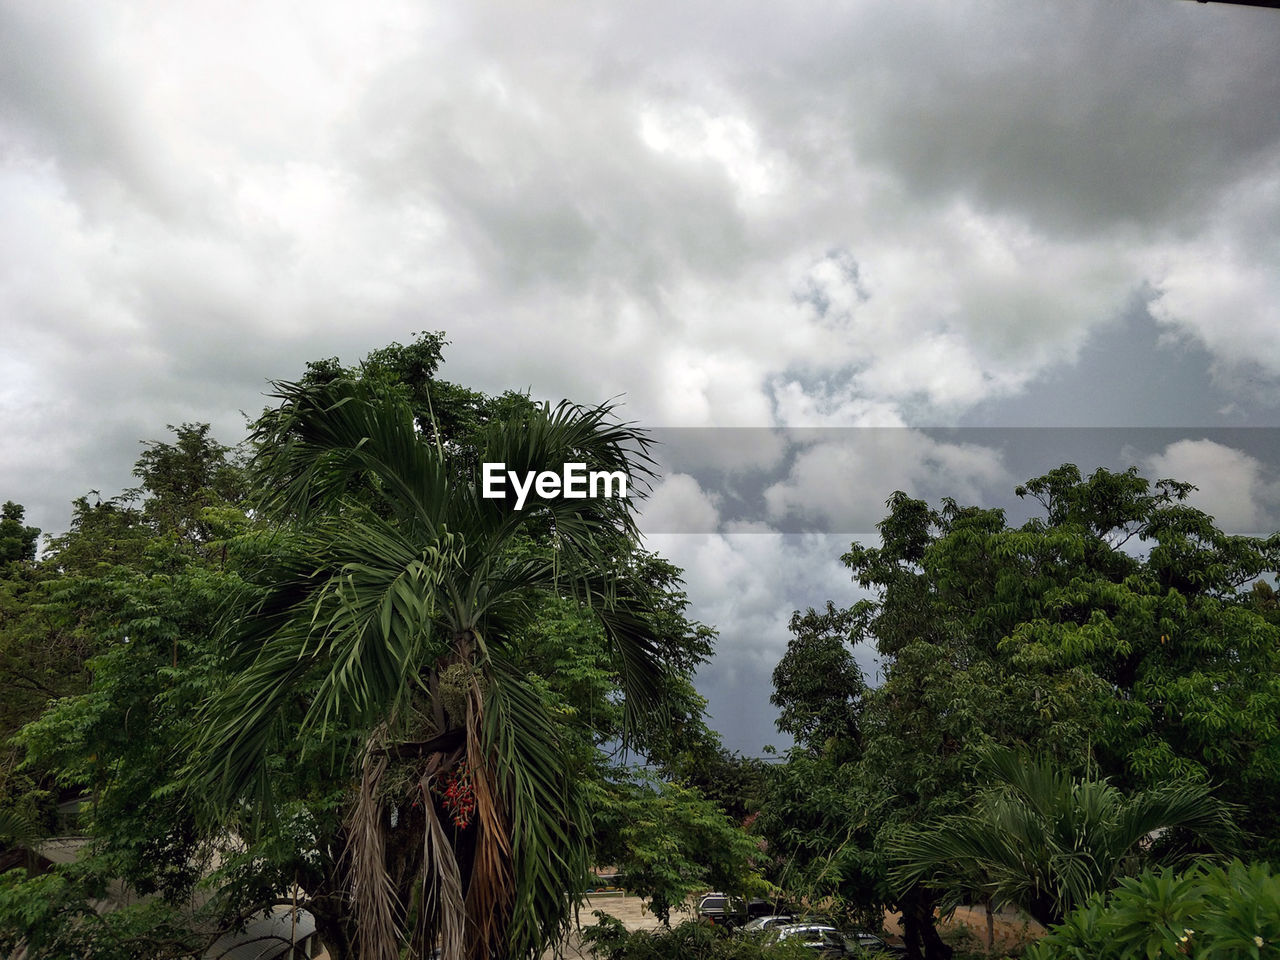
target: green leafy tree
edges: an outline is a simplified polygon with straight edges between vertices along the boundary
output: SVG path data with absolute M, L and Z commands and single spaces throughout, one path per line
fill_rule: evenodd
M 155 532 L 172 537 L 178 544 L 195 551 L 205 550 L 214 542 L 221 544 L 227 537 L 226 523 L 241 520 L 235 508 L 245 494 L 243 470 L 234 451 L 212 439 L 209 424 L 185 424 L 168 427 L 175 435 L 174 442 L 150 443 L 136 463 L 134 474 L 143 482 L 138 492 L 147 494 L 142 507 L 143 516 Z
M 94 680 L 87 691 L 58 700 L 20 732 L 15 740 L 24 750 L 26 767 L 51 778 L 60 795 L 86 798 L 81 829 L 111 853 L 100 864 L 144 894 L 158 892 L 177 900 L 190 894 L 213 852 L 201 845 L 192 812 L 173 784 L 181 764 L 181 747 L 197 705 L 210 694 L 219 660 L 207 639 L 207 625 L 217 619 L 225 592 L 238 586 L 236 578 L 195 564 L 181 573 L 145 576 L 125 570 L 71 587 L 60 601 L 97 611 L 90 628 L 101 649 L 86 662 Z
M 851 915 L 860 927 L 876 930 L 882 925 L 884 904 L 892 899 L 874 846 L 877 828 L 887 811 L 875 807 L 876 799 L 855 779 L 856 765 L 834 761 L 831 756 L 800 749 L 791 751 L 783 763 L 771 765 L 765 799 L 752 829 L 765 840 L 765 876 L 782 889 L 831 906 L 833 912 Z
M 621 921 L 601 911 L 595 911 L 597 922 L 583 928 L 582 935 L 583 944 L 593 957 L 599 960 L 811 960 L 816 951 L 793 938 L 779 942 L 770 942 L 760 937 L 734 935 L 727 927 L 689 920 L 668 928 L 628 931 Z
M 87 662 L 122 637 L 119 624 L 130 618 L 127 582 L 144 591 L 148 582 L 164 583 L 163 576 L 187 573 L 200 545 L 222 544 L 248 522 L 233 505 L 243 493 L 242 479 L 229 449 L 209 438 L 207 425 L 186 425 L 175 429 L 175 443 L 151 442 L 134 470 L 142 486 L 112 499 L 81 497 L 74 500 L 71 527 L 66 533 L 49 539 L 46 554 L 39 563 L 11 565 L 7 576 L 0 576 L 0 674 L 15 694 L 0 707 L 0 732 L 6 740 L 25 723 L 36 718 L 49 702 L 85 691 L 90 679 Z
M 38 716 L 51 700 L 82 690 L 89 680 L 84 664 L 89 654 L 87 637 L 78 628 L 78 617 L 54 600 L 58 587 L 57 578 L 42 565 L 29 561 L 15 561 L 0 567 L 0 678 L 6 694 L 0 699 L 0 809 L 26 795 L 26 815 L 39 817 L 32 804 L 36 783 L 17 769 L 22 754 L 9 740 L 24 724 Z
M 756 842 L 714 802 L 697 789 L 672 782 L 663 782 L 642 774 L 634 774 L 624 780 L 613 780 L 597 788 L 604 794 L 595 803 L 597 829 L 614 841 L 598 852 L 621 871 L 627 890 L 646 898 L 650 909 L 665 925 L 669 923 L 671 908 L 696 893 L 712 889 L 755 894 L 767 892 L 767 887 L 752 861 L 760 854 Z
M 14 803 L 51 829 L 55 801 L 70 798 L 72 787 L 30 764 L 21 765 L 22 752 L 10 739 L 23 725 L 36 719 L 50 704 L 85 693 L 93 677 L 89 662 L 119 638 L 118 622 L 129 616 L 116 605 L 127 592 L 121 585 L 130 579 L 138 583 L 163 572 L 179 575 L 188 559 L 173 547 L 180 538 L 163 518 L 178 514 L 171 492 L 148 468 L 147 454 L 136 469 L 143 483 L 138 489 L 104 501 L 94 493 L 74 500 L 71 527 L 66 533 L 48 540 L 44 557 L 12 564 L 0 572 L 0 674 L 7 692 L 0 705 L 0 804 Z M 197 469 L 207 474 L 228 470 L 224 448 L 214 445 Z M 162 458 L 175 447 L 160 442 L 151 445 L 151 457 Z M 208 427 L 191 428 L 204 436 Z M 28 544 L 35 533 L 28 528 Z
M 406 345 L 396 342 L 372 352 L 359 364 L 345 367 L 337 357 L 309 362 L 298 382 L 303 387 L 321 387 L 342 379 L 362 382 L 379 389 L 392 391 L 408 404 L 420 432 L 428 443 L 438 443 L 447 449 L 460 471 L 473 468 L 478 434 L 486 424 L 532 413 L 537 405 L 524 393 L 509 390 L 497 395 L 489 395 L 446 380 L 439 376 L 444 348 L 448 343 L 443 332 L 417 332 L 412 342 Z M 267 430 L 280 428 L 281 410 L 267 408 L 259 419 L 259 427 Z
M 933 921 L 937 895 L 922 885 L 901 892 L 888 882 L 885 845 L 897 829 L 960 809 L 973 791 L 974 745 L 982 740 L 983 719 L 995 709 L 999 698 L 992 671 L 971 671 L 961 659 L 941 655 L 933 644 L 922 641 L 898 645 L 882 686 L 869 689 L 852 665 L 843 671 L 848 687 L 835 701 L 839 722 L 847 727 L 856 718 L 857 725 L 846 738 L 827 736 L 830 725 L 810 724 L 820 739 L 801 740 L 775 775 L 775 795 L 759 824 L 785 869 L 785 883 L 814 898 L 835 897 L 876 925 L 885 906 L 902 912 L 905 940 L 915 956 L 948 957 L 951 949 L 938 937 Z M 829 651 L 818 660 L 828 662 L 868 624 L 870 610 L 861 605 L 836 618 L 812 612 L 792 619 L 798 631 L 776 674 L 794 676 L 807 668 L 800 661 L 822 635 Z M 807 703 L 808 717 L 830 717 L 831 686 L 826 683 L 811 688 L 823 693 Z M 814 626 L 833 621 L 850 625 L 851 637 Z M 792 703 L 793 716 L 801 716 L 802 701 Z
M 203 759 L 191 749 L 203 721 L 197 707 L 243 666 L 243 657 L 214 630 L 226 600 L 244 608 L 269 601 L 273 585 L 314 562 L 304 524 L 267 525 L 262 511 L 247 516 L 240 461 L 201 425 L 182 425 L 168 442 L 149 443 L 135 470 L 140 487 L 108 500 L 93 494 L 76 502 L 71 530 L 53 540 L 41 564 L 19 563 L 0 584 L 0 663 L 10 680 L 31 677 L 30 693 L 3 699 L 10 732 L 30 723 L 5 766 L 4 803 L 46 828 L 55 800 L 86 796 L 80 828 L 91 835 L 93 852 L 73 868 L 60 867 L 55 910 L 39 877 L 6 881 L 7 918 L 29 945 L 40 941 L 53 957 L 74 938 L 79 956 L 162 955 L 174 946 L 166 930 L 205 931 L 206 940 L 285 900 L 311 912 L 332 958 L 353 956 L 355 926 L 347 856 L 358 791 L 349 771 L 370 742 L 367 722 L 334 715 L 309 728 L 302 723 L 317 697 L 323 671 L 308 673 L 278 716 L 281 731 L 261 758 L 272 788 L 267 816 L 250 818 L 242 805 L 199 809 L 178 770 L 183 760 L 197 768 Z M 620 781 L 622 764 L 645 758 L 667 777 L 685 783 L 685 759 L 714 748 L 691 676 L 710 653 L 713 630 L 687 620 L 679 570 L 653 555 L 632 552 L 624 558 L 625 578 L 635 593 L 616 606 L 639 608 L 664 664 L 655 693 L 666 709 L 628 712 L 620 692 L 627 668 L 596 612 L 619 598 L 596 595 L 586 608 L 568 591 L 521 594 L 506 652 L 550 724 L 563 777 L 578 785 L 592 829 L 583 833 L 594 855 L 645 848 L 650 839 L 636 832 L 623 841 L 600 814 L 611 799 L 594 786 Z M 488 423 L 535 408 L 522 394 L 492 398 L 438 380 L 440 338 L 433 334 L 405 347 L 394 343 L 351 369 L 329 360 L 309 365 L 304 381 L 315 389 L 354 377 L 373 393 L 397 396 L 412 412 L 418 434 L 444 453 L 448 473 L 464 482 Z M 422 745 L 388 738 L 384 781 L 389 840 L 421 850 L 411 787 L 421 781 Z M 554 524 L 547 519 L 511 541 L 508 562 L 557 566 L 565 559 L 554 547 Z M 119 881 L 150 893 L 145 909 L 95 925 L 91 902 L 104 885 Z M 353 515 L 365 511 L 394 524 L 377 484 L 365 474 L 343 491 Z M 302 439 L 275 409 L 259 421 L 263 434 L 287 443 Z M 405 920 L 415 924 L 421 895 L 409 892 Z M 433 793 L 441 823 L 453 833 L 450 813 Z M 204 906 L 195 915 L 187 908 L 193 885 Z M 413 710 L 425 710 L 429 692 L 416 690 Z M 407 878 L 413 864 L 391 862 L 390 871 Z M 185 942 L 199 953 L 199 936 Z
M 19 870 L 0 877 L 0 950 L 7 956 L 19 956 L 27 960 L 134 960 L 142 956 L 159 960 L 189 960 L 202 955 L 214 938 L 198 930 L 201 919 L 198 911 L 176 909 L 160 900 L 145 900 L 99 911 L 105 889 L 92 864 L 81 864 L 22 880 Z
M 12 501 L 6 501 L 0 509 L 0 566 L 21 562 L 31 563 L 35 559 L 37 542 L 40 532 L 38 528 L 23 525 L 25 510 L 23 506 Z
M 645 587 L 650 627 L 660 640 L 666 669 L 659 680 L 665 711 L 625 715 L 620 662 L 597 616 L 569 597 L 544 596 L 534 601 L 511 650 L 523 672 L 537 686 L 558 729 L 558 743 L 565 770 L 577 783 L 602 785 L 627 779 L 628 764 L 643 758 L 666 779 L 689 782 L 688 756 L 706 754 L 715 737 L 702 720 L 705 704 L 692 685 L 693 670 L 709 656 L 715 631 L 686 619 L 687 599 L 681 589 L 679 570 L 652 554 L 632 553 L 629 575 Z M 477 469 L 480 434 L 489 422 L 530 415 L 536 407 L 525 395 L 509 391 L 495 398 L 443 380 L 439 375 L 443 335 L 423 333 L 407 346 L 396 343 L 374 352 L 354 367 L 332 359 L 309 363 L 299 385 L 319 388 L 345 378 L 402 398 L 412 412 L 417 430 L 427 443 L 439 445 L 453 474 L 462 482 Z M 613 821 L 592 806 L 592 857 L 596 863 L 608 863 L 625 844 L 605 826 Z M 258 427 L 264 435 L 284 440 L 292 434 L 281 410 L 265 410 Z M 348 486 L 346 494 L 376 510 L 379 500 L 371 485 L 360 479 Z M 518 550 L 548 556 L 548 537 L 533 531 Z M 325 849 L 345 848 L 345 815 L 340 815 L 337 834 L 326 834 Z M 586 790 L 589 799 L 603 803 L 607 790 Z M 349 934 L 354 925 L 342 918 L 336 923 Z M 326 817 L 333 816 L 329 800 L 322 801 Z M 316 907 L 337 907 L 332 897 Z M 395 758 L 392 767 L 416 761 Z M 409 773 L 392 769 L 388 778 Z
M 765 760 L 744 757 L 725 748 L 714 733 L 700 731 L 698 737 L 662 767 L 664 776 L 696 789 L 706 798 L 720 807 L 731 820 L 740 825 L 747 825 L 759 812 L 767 796 L 768 766 Z
M 829 602 L 824 612 L 809 610 L 805 615 L 795 612 L 790 623 L 792 637 L 786 654 L 774 670 L 771 702 L 779 708 L 778 729 L 793 736 L 797 742 L 818 751 L 859 752 L 859 713 L 866 699 L 866 685 L 860 668 L 847 644 L 853 625 L 854 611 L 838 609 Z
M 242 917 L 222 917 L 220 903 L 194 909 L 189 900 L 215 849 L 200 835 L 194 816 L 177 788 L 181 745 L 189 735 L 196 704 L 208 697 L 219 662 L 211 628 L 227 593 L 239 588 L 240 580 L 224 561 L 203 555 L 185 521 L 203 515 L 200 546 L 208 548 L 249 522 L 228 504 L 238 497 L 227 449 L 209 440 L 206 427 L 183 427 L 176 444 L 152 443 L 135 470 L 143 485 L 113 500 L 77 499 L 70 531 L 50 540 L 45 557 L 26 572 L 20 589 L 10 592 L 14 579 L 0 585 L 0 665 L 8 687 L 23 694 L 5 698 L 5 719 L 11 752 L 3 793 L 15 810 L 25 811 L 40 833 L 75 831 L 85 836 L 81 859 L 43 876 L 10 875 L 5 878 L 1 926 L 25 943 L 31 957 L 187 956 L 213 940 L 222 921 L 233 927 Z M 122 883 L 146 900 L 105 916 L 94 907 L 107 888 Z M 216 479 L 224 494 L 222 501 L 195 506 L 184 496 Z M 166 481 L 166 464 L 183 448 L 187 487 Z M 61 799 L 64 809 L 80 801 L 80 816 L 69 822 L 54 821 L 54 804 Z M 204 439 L 198 451 L 185 445 L 187 435 Z
M 842 559 L 871 598 L 849 607 L 847 644 L 865 643 L 879 654 L 884 683 L 863 695 L 852 684 L 844 699 L 859 704 L 856 735 L 844 744 L 862 812 L 884 811 L 870 846 L 883 881 L 888 843 L 898 832 L 965 810 L 981 787 L 976 775 L 980 750 L 989 742 L 1028 746 L 1074 771 L 1091 767 L 1127 792 L 1173 780 L 1222 784 L 1221 797 L 1241 808 L 1241 823 L 1270 851 L 1280 837 L 1272 798 L 1280 784 L 1280 637 L 1265 591 L 1251 585 L 1276 573 L 1280 538 L 1230 537 L 1185 502 L 1190 486 L 1168 479 L 1152 484 L 1135 471 L 1097 471 L 1087 478 L 1067 464 L 1017 489 L 1043 506 L 1043 515 L 1011 528 L 1000 510 L 965 507 L 946 499 L 937 510 L 900 492 L 890 497 L 878 547 L 854 545 Z M 945 956 L 931 932 L 936 893 L 922 884 L 896 894 L 913 955 Z
M 103 500 L 96 490 L 73 500 L 71 524 L 67 533 L 47 539 L 47 555 L 42 564 L 49 572 L 64 575 L 91 577 L 111 567 L 140 567 L 151 533 L 135 503 L 136 495 L 132 492 Z

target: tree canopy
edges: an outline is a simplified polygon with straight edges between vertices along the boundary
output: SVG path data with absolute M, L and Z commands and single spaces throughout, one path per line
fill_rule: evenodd
M 943 501 L 938 508 L 900 492 L 890 496 L 878 546 L 854 544 L 842 559 L 869 598 L 793 618 L 793 639 L 775 674 L 775 700 L 783 709 L 781 723 L 798 738 L 792 764 L 821 768 L 815 776 L 846 784 L 845 830 L 829 822 L 830 810 L 814 811 L 829 840 L 794 835 L 778 813 L 765 821 L 814 887 L 899 904 L 906 913 L 908 944 L 916 955 L 946 956 L 945 946 L 931 942 L 929 914 L 937 892 L 925 882 L 894 892 L 883 883 L 895 836 L 966 811 L 979 791 L 980 752 L 992 743 L 1022 747 L 1054 759 L 1068 771 L 1106 775 L 1119 790 L 1157 789 L 1171 781 L 1201 784 L 1238 809 L 1240 823 L 1267 853 L 1280 841 L 1273 798 L 1280 786 L 1280 641 L 1270 585 L 1280 558 L 1280 538 L 1231 537 L 1186 502 L 1191 486 L 1174 480 L 1148 481 L 1135 470 L 1082 472 L 1068 463 L 1017 488 L 1018 495 L 1038 501 L 1043 512 L 1015 528 L 1001 511 Z M 878 655 L 883 684 L 867 688 L 852 656 L 856 644 Z

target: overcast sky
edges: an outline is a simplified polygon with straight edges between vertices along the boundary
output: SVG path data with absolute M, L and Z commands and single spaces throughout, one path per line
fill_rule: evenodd
M 529 389 L 538 399 L 625 400 L 625 416 L 670 434 L 671 468 L 647 509 L 653 544 L 686 569 L 695 615 L 721 629 L 719 656 L 700 681 L 727 745 L 751 753 L 778 742 L 766 696 L 792 609 L 855 596 L 837 560 L 852 535 L 871 530 L 892 490 L 986 502 L 1054 461 L 1057 442 L 1085 467 L 1129 465 L 1200 484 L 1199 502 L 1234 529 L 1274 531 L 1280 504 L 1275 440 L 1280 400 L 1280 11 L 1173 0 L 725 3 L 241 2 L 125 3 L 0 0 L 0 497 L 26 504 L 29 521 L 54 534 L 65 529 L 73 496 L 128 487 L 140 440 L 166 438 L 166 424 L 205 420 L 229 444 L 264 403 L 265 380 L 298 376 L 306 361 L 335 355 L 348 362 L 421 329 L 447 331 L 446 378 L 484 390 Z M 891 431 L 782 432 L 776 442 L 721 427 L 898 427 Z M 1078 431 L 992 432 L 985 427 L 1132 427 L 1117 435 Z

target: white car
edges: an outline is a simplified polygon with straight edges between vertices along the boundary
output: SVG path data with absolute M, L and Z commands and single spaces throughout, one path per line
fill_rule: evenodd
M 740 933 L 756 933 L 777 928 L 794 922 L 794 918 L 790 915 L 769 915 L 755 918 L 737 929 Z
M 785 940 L 800 941 L 806 946 L 818 948 L 822 948 L 831 942 L 831 935 L 838 935 L 838 931 L 828 924 L 810 923 L 790 923 L 776 927 L 776 942 L 781 942 Z
M 819 951 L 823 956 L 833 958 L 846 957 L 853 953 L 861 956 L 863 951 L 870 951 L 876 955 L 883 953 L 892 956 L 906 956 L 905 948 L 889 944 L 877 935 L 864 932 L 842 933 L 828 924 L 812 923 L 786 925 L 776 928 L 775 944 L 784 940 L 801 943 L 806 947 Z

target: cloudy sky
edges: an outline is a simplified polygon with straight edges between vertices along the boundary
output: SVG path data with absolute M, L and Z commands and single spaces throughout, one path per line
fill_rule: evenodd
M 686 568 L 695 615 L 721 629 L 720 654 L 701 682 L 728 745 L 752 753 L 778 738 L 765 697 L 793 608 L 854 597 L 837 555 L 874 524 L 892 490 L 986 502 L 1059 461 L 1126 466 L 1199 484 L 1199 502 L 1235 530 L 1274 531 L 1280 508 L 1280 11 L 1178 0 L 855 0 L 819 3 L 411 2 L 0 2 L 0 498 L 17 500 L 46 532 L 65 530 L 72 496 L 127 487 L 141 439 L 165 439 L 165 424 L 207 420 L 226 443 L 241 439 L 245 413 L 261 410 L 266 379 L 297 376 L 306 361 L 335 355 L 348 362 L 421 329 L 448 332 L 445 377 L 485 390 L 527 389 L 540 399 L 625 400 L 625 415 L 665 434 L 669 470 L 647 508 L 653 544 Z

